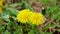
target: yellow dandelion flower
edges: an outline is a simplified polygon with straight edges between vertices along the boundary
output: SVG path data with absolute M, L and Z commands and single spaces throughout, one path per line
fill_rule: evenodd
M 0 7 L 0 13 L 2 11 L 2 7 Z
M 3 6 L 3 0 L 0 0 L 0 6 Z
M 4 0 L 0 0 L 0 13 L 2 11 L 3 1 Z
M 29 21 L 30 20 L 28 20 L 32 12 L 28 9 L 23 9 L 25 10 L 21 10 L 18 14 L 17 17 L 18 21 L 23 22 L 21 23 L 25 23 Z
M 43 23 L 44 23 L 45 18 L 44 17 L 42 14 L 38 13 L 33 13 L 35 14 L 32 14 L 30 18 L 29 19 L 29 20 L 32 24 L 39 25 Z

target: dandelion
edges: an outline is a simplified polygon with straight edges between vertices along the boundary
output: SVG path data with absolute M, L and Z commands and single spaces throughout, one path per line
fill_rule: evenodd
M 18 14 L 17 17 L 18 21 L 20 21 L 22 23 L 27 23 L 29 20 L 29 18 L 32 12 L 28 9 L 23 9 L 25 10 L 21 10 Z
M 2 11 L 3 1 L 4 0 L 0 0 L 0 13 Z
M 0 13 L 2 11 L 2 7 L 0 7 Z
M 38 25 L 43 24 L 45 20 L 44 16 L 40 13 L 34 13 L 34 15 L 33 13 L 29 19 L 29 21 L 33 24 Z
M 28 9 L 23 9 L 25 10 L 21 10 L 18 14 L 17 17 L 18 21 L 20 21 L 22 23 L 29 23 L 37 25 L 43 24 L 45 20 L 45 17 L 40 13 L 36 13 L 32 12 Z

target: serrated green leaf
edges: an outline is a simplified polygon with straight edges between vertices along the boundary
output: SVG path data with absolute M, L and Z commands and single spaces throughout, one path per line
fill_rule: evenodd
M 1 17 L 5 20 L 5 21 L 10 22 L 9 17 L 9 15 L 7 14 Z
M 8 8 L 8 9 L 12 15 L 17 15 L 18 14 L 18 10 L 12 8 Z

